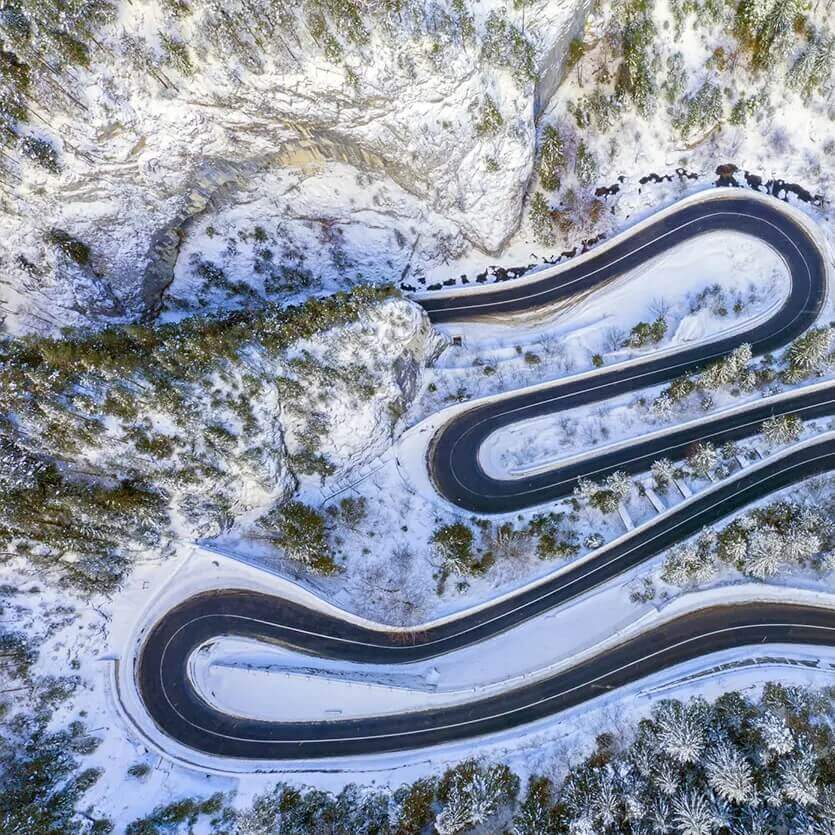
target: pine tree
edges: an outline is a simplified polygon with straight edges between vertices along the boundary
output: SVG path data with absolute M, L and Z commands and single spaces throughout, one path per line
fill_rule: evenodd
M 663 392 L 654 399 L 651 407 L 654 414 L 659 420 L 667 422 L 673 416 L 675 409 L 675 402 L 669 393 Z
M 692 451 L 688 456 L 687 461 L 696 476 L 704 478 L 713 472 L 719 462 L 719 454 L 711 442 L 700 442 Z
M 551 782 L 546 778 L 531 778 L 527 788 L 526 796 L 513 818 L 512 835 L 549 835 L 556 832 L 556 826 L 551 816 L 552 796 L 553 792 Z
M 676 476 L 677 469 L 671 460 L 663 458 L 654 462 L 651 466 L 651 472 L 654 482 L 655 487 L 664 493 L 669 487 Z
M 761 579 L 773 576 L 780 571 L 785 562 L 784 545 L 784 539 L 778 532 L 771 530 L 761 530 L 757 529 L 750 535 L 748 546 L 748 551 L 744 561 L 744 572 L 752 576 Z
M 816 766 L 814 754 L 807 750 L 802 750 L 798 756 L 794 756 L 781 762 L 779 770 L 779 778 L 783 794 L 786 798 L 803 806 L 810 806 L 816 803 L 818 798 L 818 787 L 816 783 Z
M 704 766 L 709 785 L 719 796 L 734 803 L 739 804 L 746 802 L 753 796 L 754 788 L 753 776 L 751 766 L 740 752 L 728 742 L 723 742 L 710 751 Z
M 642 4 L 627 4 L 622 39 L 623 60 L 618 69 L 616 84 L 616 93 L 620 100 L 631 99 L 640 115 L 647 118 L 654 111 L 657 87 L 653 66 L 655 58 L 654 49 L 656 30 L 648 5 Z
M 787 352 L 788 368 L 784 375 L 787 382 L 798 382 L 811 374 L 824 370 L 829 362 L 829 352 L 834 330 L 830 327 L 822 327 L 809 330 L 794 341 Z
M 535 240 L 540 244 L 547 247 L 553 247 L 556 241 L 552 212 L 547 200 L 541 192 L 537 191 L 531 200 L 529 215 L 531 227 Z
M 560 178 L 566 163 L 566 157 L 563 137 L 553 125 L 545 125 L 542 134 L 539 168 L 540 181 L 544 189 L 552 192 L 560 187 Z
M 443 806 L 436 816 L 434 826 L 438 835 L 456 835 L 470 828 L 471 823 L 469 797 L 463 789 L 456 785 L 452 787 Z
M 822 89 L 831 78 L 833 62 L 835 55 L 835 39 L 826 29 L 812 33 L 805 48 L 792 66 L 787 78 L 789 86 L 798 90 L 803 98 L 808 100 L 813 95 Z
M 658 728 L 658 738 L 662 748 L 666 754 L 679 763 L 684 764 L 696 762 L 704 750 L 706 743 L 706 733 L 707 729 L 703 707 L 696 701 L 686 706 L 677 701 L 667 701 L 660 704 L 654 715 Z
M 767 752 L 774 757 L 784 756 L 794 750 L 795 742 L 792 732 L 781 715 L 771 711 L 766 711 L 756 721 L 756 726 L 763 739 Z
M 767 442 L 774 445 L 781 445 L 795 442 L 800 436 L 803 430 L 803 421 L 796 415 L 782 415 L 770 417 L 762 423 L 762 433 Z
M 718 86 L 709 81 L 705 81 L 703 85 L 693 94 L 685 100 L 684 109 L 673 121 L 673 125 L 685 140 L 695 131 L 703 132 L 719 123 L 722 119 L 723 113 L 723 102 L 721 90 Z
M 708 799 L 702 794 L 694 789 L 680 795 L 673 800 L 673 823 L 675 831 L 683 835 L 712 835 L 714 828 L 714 819 Z

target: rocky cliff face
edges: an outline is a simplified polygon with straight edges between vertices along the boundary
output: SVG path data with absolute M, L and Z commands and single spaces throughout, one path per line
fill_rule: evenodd
M 245 19 L 220 38 L 215 7 L 191 2 L 189 16 L 171 17 L 166 5 L 120 2 L 115 20 L 97 34 L 102 47 L 87 70 L 78 70 L 75 93 L 85 110 L 70 107 L 45 86 L 41 97 L 52 106 L 47 122 L 36 129 L 59 148 L 60 173 L 52 174 L 27 161 L 19 168 L 20 181 L 4 194 L 2 222 L 6 276 L 2 295 L 7 331 L 53 329 L 100 319 L 115 321 L 156 313 L 190 226 L 269 172 L 334 161 L 372 172 L 412 194 L 468 246 L 497 253 L 518 223 L 525 187 L 533 166 L 535 99 L 544 89 L 485 58 L 480 34 L 468 38 L 451 22 L 401 20 L 369 24 L 366 44 L 342 47 L 341 57 L 327 56 L 327 43 L 302 20 L 295 20 L 291 43 L 266 19 L 261 29 Z M 583 0 L 533 5 L 511 19 L 543 62 L 559 63 L 563 44 L 583 14 Z M 89 247 L 89 263 L 79 264 L 49 241 L 50 230 L 63 229 Z M 471 4 L 476 33 L 483 33 L 487 16 L 498 3 Z M 187 64 L 159 60 L 171 39 L 182 46 Z M 499 123 L 485 128 L 481 114 L 488 96 L 500 115 Z

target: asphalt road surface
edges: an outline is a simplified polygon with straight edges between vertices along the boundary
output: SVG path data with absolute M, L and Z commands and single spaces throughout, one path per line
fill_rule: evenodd
M 724 649 L 765 643 L 832 644 L 835 638 L 835 612 L 822 608 L 760 603 L 710 608 L 689 614 L 550 677 L 466 704 L 364 719 L 311 722 L 260 721 L 223 714 L 204 702 L 192 687 L 187 670 L 189 656 L 204 643 L 225 635 L 277 643 L 309 654 L 356 662 L 400 663 L 433 657 L 489 638 L 592 589 L 767 494 L 835 467 L 835 441 L 824 438 L 720 483 L 570 570 L 472 613 L 420 631 L 372 630 L 277 597 L 234 589 L 197 595 L 169 612 L 151 628 L 141 648 L 136 674 L 140 695 L 156 726 L 179 743 L 209 754 L 252 759 L 300 759 L 374 753 L 417 748 L 497 732 L 542 719 L 668 667 Z M 471 410 L 442 430 L 433 447 L 430 462 L 440 491 L 464 507 L 495 512 L 533 505 L 569 493 L 579 475 L 601 475 L 614 469 L 645 470 L 658 456 L 677 457 L 699 437 L 723 441 L 755 432 L 771 407 L 754 404 L 750 410 L 700 426 L 695 436 L 688 429 L 649 442 L 638 439 L 622 451 L 587 460 L 579 472 L 567 467 L 527 479 L 497 482 L 486 477 L 476 462 L 483 422 L 497 421 L 490 430 L 517 419 L 511 409 L 523 409 L 523 418 L 553 412 L 671 379 L 747 341 L 760 353 L 783 345 L 812 324 L 825 296 L 825 271 L 821 255 L 803 229 L 773 206 L 742 197 L 691 206 L 552 279 L 473 295 L 447 298 L 426 304 L 433 318 L 479 316 L 517 311 L 605 281 L 686 238 L 714 229 L 733 229 L 761 238 L 780 252 L 791 270 L 792 288 L 786 304 L 767 322 L 745 334 L 633 366 L 629 372 L 600 372 L 579 384 L 557 384 L 536 393 L 517 395 Z M 777 410 L 807 417 L 832 413 L 833 389 L 826 387 L 785 400 Z

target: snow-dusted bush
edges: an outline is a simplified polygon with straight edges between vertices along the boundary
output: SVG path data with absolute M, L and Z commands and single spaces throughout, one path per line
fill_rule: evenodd
M 574 492 L 575 499 L 585 503 L 605 514 L 614 513 L 621 502 L 625 501 L 633 493 L 634 485 L 625 472 L 618 471 L 608 476 L 599 484 L 587 479 L 580 478 Z
M 327 540 L 325 517 L 316 509 L 296 500 L 281 505 L 259 519 L 258 524 L 266 536 L 282 549 L 289 558 L 297 561 L 319 573 L 330 574 L 336 570 Z

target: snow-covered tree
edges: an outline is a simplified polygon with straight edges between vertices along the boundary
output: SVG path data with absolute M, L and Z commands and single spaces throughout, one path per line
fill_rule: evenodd
M 546 125 L 543 129 L 540 150 L 539 171 L 540 181 L 544 189 L 552 192 L 560 187 L 560 178 L 566 164 L 565 142 L 559 130 L 552 125 Z
M 756 721 L 756 726 L 763 739 L 766 750 L 771 756 L 780 757 L 789 753 L 795 748 L 795 739 L 784 718 L 775 712 L 765 711 Z
M 511 831 L 512 835 L 540 835 L 549 831 L 550 823 L 550 811 L 552 803 L 552 787 L 550 781 L 546 778 L 532 778 L 529 783 L 525 797 L 513 819 L 513 823 Z
M 483 766 L 472 760 L 467 760 L 445 774 L 439 789 L 442 806 L 435 819 L 435 827 L 439 835 L 454 835 L 473 827 L 487 824 L 500 808 L 514 799 L 518 791 L 519 780 L 508 767 L 500 764 Z
M 556 239 L 554 227 L 553 212 L 546 197 L 538 190 L 531 199 L 528 216 L 532 232 L 536 241 L 543 246 L 548 247 L 554 246 Z
M 762 433 L 767 442 L 774 445 L 781 445 L 795 442 L 800 436 L 803 430 L 803 421 L 796 415 L 771 416 L 762 423 Z
M 769 69 L 789 51 L 794 37 L 793 27 L 796 18 L 803 13 L 802 0 L 742 0 L 737 8 L 735 32 L 743 45 L 750 51 L 753 66 L 758 69 Z
M 816 767 L 814 755 L 806 750 L 802 750 L 800 755 L 785 759 L 780 763 L 779 778 L 783 794 L 786 798 L 803 806 L 809 806 L 816 803 L 818 798 L 818 787 L 816 783 Z
M 789 86 L 799 91 L 803 98 L 808 99 L 818 91 L 822 89 L 831 78 L 835 53 L 835 39 L 827 29 L 812 32 L 806 46 L 792 66 L 787 78 Z
M 466 790 L 456 785 L 452 787 L 442 808 L 435 817 L 434 826 L 439 835 L 458 835 L 472 826 L 470 799 Z
M 727 356 L 708 365 L 700 374 L 698 380 L 699 387 L 708 390 L 714 390 L 724 386 L 736 384 L 743 388 L 747 388 L 750 384 L 747 376 L 748 364 L 752 359 L 751 346 L 747 343 L 743 343 L 735 349 Z
M 673 415 L 675 411 L 675 402 L 671 396 L 666 392 L 662 392 L 659 396 L 654 399 L 651 405 L 652 412 L 660 421 L 668 421 Z
M 811 329 L 793 341 L 787 353 L 788 365 L 785 377 L 788 382 L 796 382 L 803 379 L 813 373 L 824 370 L 830 361 L 829 353 L 833 335 L 833 330 L 830 326 Z
M 663 796 L 672 797 L 679 791 L 682 775 L 682 771 L 679 765 L 668 759 L 664 758 L 658 762 L 653 775 L 653 780 Z
M 714 830 L 714 817 L 710 802 L 706 796 L 695 790 L 691 790 L 680 795 L 673 800 L 673 814 L 672 819 L 675 831 L 683 835 L 711 835 Z
M 654 482 L 654 486 L 660 491 L 666 491 L 675 477 L 677 469 L 673 462 L 666 458 L 662 458 L 651 465 L 651 473 Z
M 663 565 L 662 578 L 667 583 L 683 587 L 692 584 L 705 583 L 714 577 L 716 570 L 716 565 L 711 542 L 701 537 L 698 541 L 685 543 L 671 550 Z
M 701 755 L 705 748 L 707 728 L 704 711 L 700 702 L 694 702 L 686 706 L 677 701 L 666 701 L 661 703 L 654 715 L 658 728 L 658 739 L 663 751 L 680 764 L 694 763 Z
M 709 785 L 720 797 L 738 804 L 748 801 L 753 796 L 754 786 L 752 768 L 741 752 L 728 742 L 722 742 L 710 751 L 705 761 L 705 771 Z
M 816 533 L 800 529 L 793 532 L 784 539 L 783 552 L 786 561 L 791 564 L 804 565 L 821 551 L 822 545 L 821 539 Z
M 683 109 L 674 120 L 674 126 L 685 140 L 696 131 L 703 132 L 714 126 L 721 121 L 723 113 L 723 101 L 721 89 L 715 84 L 710 81 L 705 81 L 699 89 L 685 100 Z
M 714 445 L 708 441 L 699 443 L 690 453 L 687 458 L 688 463 L 696 476 L 704 478 L 711 474 L 719 463 L 719 454 Z
M 626 500 L 631 494 L 634 488 L 633 483 L 626 473 L 622 471 L 617 471 L 606 478 L 604 482 L 604 487 L 612 492 L 616 498 L 618 502 Z
M 755 530 L 749 539 L 747 555 L 744 560 L 744 571 L 749 575 L 762 579 L 772 576 L 779 572 L 785 563 L 785 557 L 784 538 L 774 530 Z
M 634 485 L 625 472 L 617 471 L 605 478 L 601 485 L 588 479 L 580 478 L 574 492 L 574 496 L 579 500 L 585 502 L 604 513 L 612 513 L 616 511 L 619 504 L 631 495 Z

